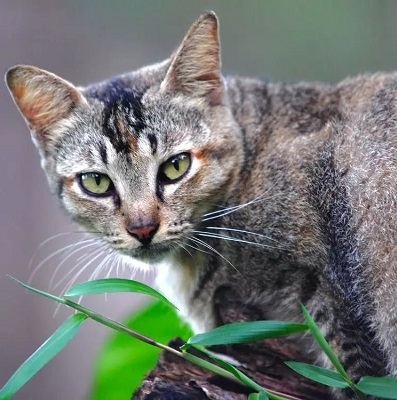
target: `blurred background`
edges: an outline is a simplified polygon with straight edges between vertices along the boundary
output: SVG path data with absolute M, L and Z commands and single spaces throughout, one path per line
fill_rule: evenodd
M 362 0 L 320 2 L 316 0 L 252 0 L 243 2 L 236 0 L 200 1 L 169 0 L 165 1 L 149 0 L 108 1 L 102 0 L 0 0 L 0 74 L 16 63 L 32 64 L 51 71 L 78 85 L 83 85 L 166 58 L 177 46 L 190 25 L 203 10 L 214 9 L 220 18 L 224 73 L 258 76 L 268 79 L 289 81 L 314 80 L 334 82 L 359 73 L 383 70 L 397 70 L 397 2 Z M 85 265 L 81 258 L 90 248 L 82 250 L 69 258 L 56 270 L 62 260 L 76 248 L 70 245 L 63 253 L 57 251 L 82 239 L 56 202 L 48 192 L 37 154 L 25 125 L 4 86 L 0 84 L 0 169 L 1 173 L 0 204 L 0 387 L 15 370 L 61 323 L 70 312 L 61 308 L 54 317 L 54 303 L 24 290 L 6 276 L 11 275 L 25 282 L 32 278 L 32 285 L 47 290 L 52 284 L 54 294 L 59 294 L 77 272 L 67 274 L 80 261 Z M 71 400 L 88 399 L 94 356 L 110 331 L 96 324 L 87 321 L 71 344 L 21 390 L 14 399 L 42 399 Z M 106 299 L 99 297 L 88 299 L 85 304 L 113 318 L 120 319 L 145 300 L 139 297 L 111 295 Z M 87 279 L 99 263 L 99 259 L 93 262 L 79 280 Z

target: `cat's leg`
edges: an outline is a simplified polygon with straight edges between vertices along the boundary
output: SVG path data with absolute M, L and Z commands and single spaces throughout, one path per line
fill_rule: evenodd
M 376 332 L 377 337 L 383 349 L 386 356 L 387 370 L 388 374 L 397 378 L 397 290 L 393 288 L 391 282 L 385 282 L 374 292 L 375 303 L 376 307 L 372 324 L 373 328 Z
M 367 322 L 359 318 L 341 304 L 331 306 L 321 299 L 313 302 L 308 308 L 310 313 L 322 332 L 326 340 L 341 363 L 349 376 L 353 382 L 357 382 L 361 376 L 367 375 L 376 376 L 382 376 L 387 374 L 384 356 L 376 337 L 376 333 L 372 330 Z M 335 369 L 326 355 L 315 342 L 313 352 L 317 355 L 317 363 L 328 369 Z M 333 398 L 337 400 L 356 399 L 357 395 L 354 391 L 349 388 L 344 390 L 338 389 L 332 389 Z

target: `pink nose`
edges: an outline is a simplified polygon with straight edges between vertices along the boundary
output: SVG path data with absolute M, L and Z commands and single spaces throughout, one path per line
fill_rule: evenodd
M 141 223 L 137 224 L 133 222 L 129 223 L 126 228 L 129 234 L 134 237 L 144 245 L 148 245 L 151 241 L 157 231 L 159 227 L 159 222 L 152 220 L 150 220 L 145 223 Z

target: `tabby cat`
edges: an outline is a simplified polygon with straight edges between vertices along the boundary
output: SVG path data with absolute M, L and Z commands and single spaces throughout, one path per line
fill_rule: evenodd
M 333 85 L 307 83 L 287 84 L 221 75 L 217 17 L 211 12 L 203 15 L 193 24 L 177 51 L 166 61 L 81 89 L 53 74 L 31 66 L 16 65 L 7 72 L 6 81 L 15 102 L 29 126 L 51 188 L 73 219 L 125 257 L 147 262 L 157 270 L 157 286 L 179 309 L 196 333 L 208 330 L 220 324 L 214 301 L 219 290 L 226 288 L 244 303 L 260 311 L 260 318 L 301 320 L 300 301 L 306 305 L 349 373 L 356 378 L 363 375 L 397 374 L 397 74 L 364 75 Z M 321 365 L 328 362 L 319 354 L 313 356 Z M 353 394 L 340 392 L 336 397 L 347 398 Z

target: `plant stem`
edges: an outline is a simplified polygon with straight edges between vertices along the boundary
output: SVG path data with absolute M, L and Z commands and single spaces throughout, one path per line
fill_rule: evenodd
M 83 313 L 92 319 L 117 331 L 126 333 L 135 338 L 148 344 L 162 349 L 170 352 L 177 356 L 181 356 L 183 354 L 181 352 L 154 340 L 127 327 L 116 321 L 98 314 L 83 306 L 68 299 L 62 299 L 64 300 L 63 304 L 67 305 L 67 306 Z
M 222 368 L 205 360 L 204 360 L 189 353 L 184 353 L 164 344 L 158 342 L 125 326 L 116 321 L 98 314 L 83 306 L 68 299 L 62 299 L 64 304 L 69 307 L 79 311 L 86 315 L 90 318 L 110 328 L 127 334 L 135 338 L 148 344 L 169 352 L 192 363 L 208 370 L 214 373 L 236 382 L 241 383 L 234 375 Z
M 254 381 L 246 382 L 242 383 L 235 375 L 223 368 L 215 364 L 202 359 L 190 353 L 180 351 L 158 342 L 125 326 L 118 322 L 98 314 L 80 304 L 63 297 L 58 297 L 25 284 L 16 279 L 11 277 L 14 280 L 27 289 L 69 307 L 82 313 L 93 320 L 119 332 L 125 333 L 135 338 L 148 344 L 169 352 L 198 366 L 232 381 L 245 385 L 256 391 L 264 391 L 264 389 Z

